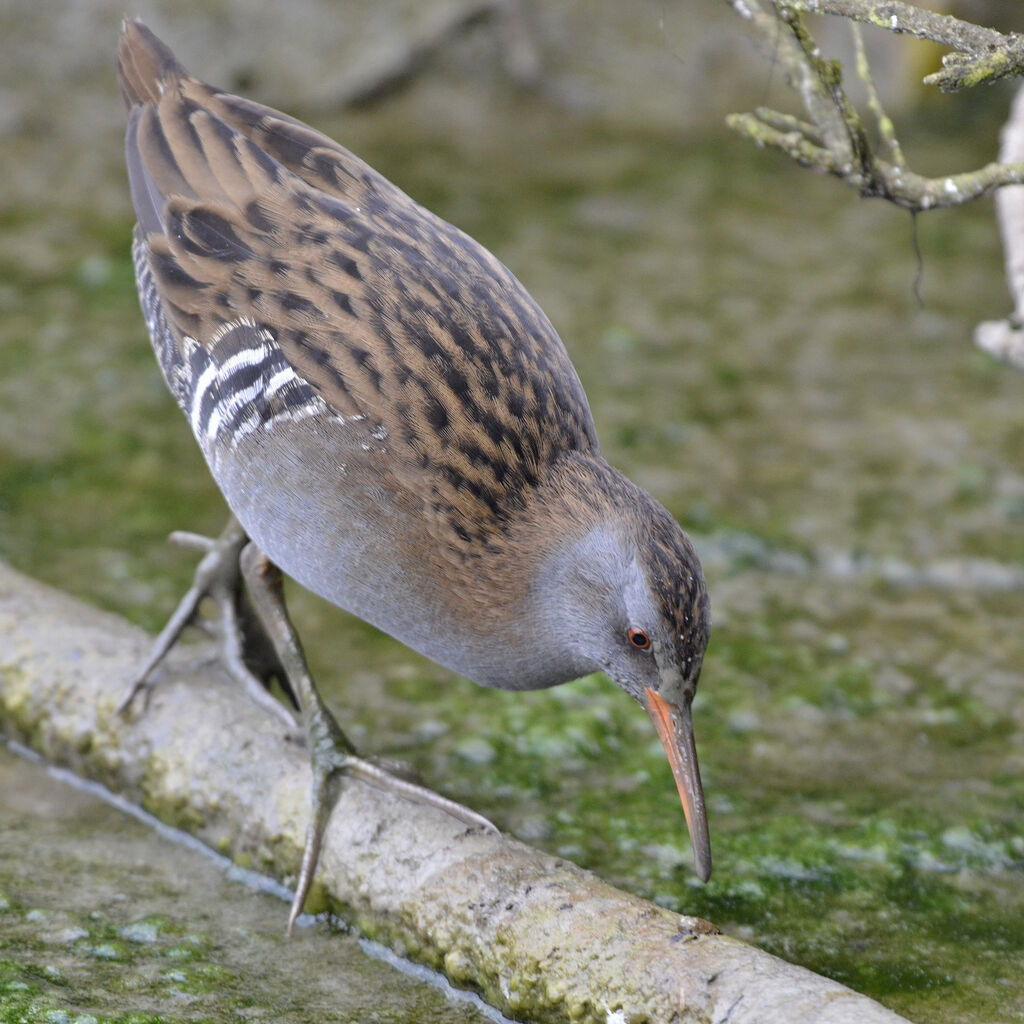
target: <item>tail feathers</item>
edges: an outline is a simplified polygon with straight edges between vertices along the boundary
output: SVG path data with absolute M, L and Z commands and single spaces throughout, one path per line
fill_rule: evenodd
M 145 232 L 156 231 L 162 205 L 157 197 L 177 194 L 243 203 L 253 198 L 252 185 L 278 179 L 273 165 L 291 172 L 311 187 L 346 203 L 370 211 L 383 205 L 400 206 L 409 200 L 394 186 L 342 146 L 298 120 L 262 104 L 220 90 L 191 75 L 170 50 L 144 23 L 133 19 L 124 20 L 118 51 L 118 74 L 122 95 L 129 112 L 127 155 L 133 195 Z
M 124 19 L 118 53 L 118 76 L 122 97 L 128 110 L 138 105 L 158 101 L 169 82 L 187 75 L 185 69 L 166 45 L 142 22 L 134 19 Z

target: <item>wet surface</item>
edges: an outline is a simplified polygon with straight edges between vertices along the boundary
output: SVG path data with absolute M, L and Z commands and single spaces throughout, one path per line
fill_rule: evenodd
M 438 212 L 487 244 L 532 290 L 566 341 L 589 393 L 606 455 L 664 502 L 695 535 L 709 575 L 715 624 L 694 717 L 710 814 L 715 871 L 709 886 L 696 885 L 672 776 L 645 714 L 598 677 L 542 694 L 493 694 L 454 677 L 296 589 L 293 610 L 315 668 L 343 722 L 367 750 L 411 760 L 431 782 L 521 837 L 594 869 L 608 879 L 854 986 L 915 1020 L 967 1024 L 1024 1019 L 1024 378 L 970 348 L 973 325 L 1009 310 L 990 204 L 917 219 L 923 267 L 919 306 L 911 221 L 724 136 L 614 130 L 567 119 L 523 97 L 493 114 L 491 131 L 426 127 L 411 99 L 401 97 L 374 111 L 317 122 Z M 190 578 L 189 564 L 162 539 L 174 527 L 217 532 L 224 512 L 186 425 L 164 390 L 137 310 L 128 255 L 130 216 L 97 212 L 87 194 L 0 208 L 0 553 L 17 567 L 158 629 Z M 6 866 L 2 957 L 33 966 L 28 982 L 52 993 L 41 934 L 87 930 L 51 956 L 57 969 L 75 976 L 105 942 L 125 955 L 122 993 L 141 955 L 148 994 L 117 1003 L 149 1008 L 167 970 L 167 951 L 213 928 L 212 917 L 267 913 L 266 925 L 244 924 L 305 979 L 303 943 L 277 944 L 285 907 L 228 884 L 214 869 L 203 887 L 160 881 L 150 911 L 146 864 L 160 853 L 136 853 L 131 900 L 121 903 L 122 850 L 159 843 L 105 808 L 85 841 L 58 796 L 37 813 L 4 800 L 3 863 L 12 836 L 43 848 L 63 842 L 88 852 L 74 892 L 53 899 Z M 1003 95 L 994 90 L 920 112 L 918 136 L 904 139 L 917 165 L 936 171 L 979 165 L 992 154 Z M 245 973 L 221 931 L 208 986 L 237 994 Z M 282 970 L 259 981 L 287 1007 L 296 987 Z M 139 945 L 118 932 L 155 916 L 155 940 Z M 52 855 L 55 875 L 67 870 L 68 852 Z M 52 923 L 24 919 L 37 906 Z
M 299 929 L 290 941 L 283 936 L 287 904 L 231 878 L 225 865 L 134 819 L 95 796 L 0 747 L 0 786 L 5 798 L 0 830 L 0 1021 L 28 1020 L 62 1024 L 108 1021 L 154 1022 L 226 1020 L 304 1022 L 312 1019 L 369 1022 L 439 1021 L 448 1024 L 470 1024 L 503 1018 L 483 1012 L 364 953 L 357 938 L 333 933 L 321 924 Z

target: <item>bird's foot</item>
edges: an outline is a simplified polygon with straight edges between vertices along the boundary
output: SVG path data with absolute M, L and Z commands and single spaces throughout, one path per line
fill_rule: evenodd
M 244 530 L 233 515 L 220 535 L 212 538 L 186 532 L 172 532 L 170 540 L 179 546 L 202 553 L 192 584 L 154 642 L 149 655 L 117 709 L 117 713 L 126 713 L 141 694 L 146 703 L 156 682 L 153 674 L 189 624 L 211 631 L 199 614 L 200 603 L 209 596 L 216 606 L 215 632 L 219 635 L 221 661 L 229 675 L 244 688 L 252 700 L 283 721 L 291 732 L 297 729 L 295 718 L 285 706 L 271 695 L 253 668 L 265 679 L 285 678 L 270 642 L 245 593 L 239 563 L 241 552 L 249 541 Z
M 302 911 L 315 874 L 327 825 L 337 797 L 336 783 L 342 774 L 357 778 L 371 785 L 410 800 L 440 809 L 470 827 L 497 834 L 499 830 L 485 817 L 409 779 L 394 773 L 394 766 L 385 767 L 356 753 L 326 706 L 318 700 L 309 719 L 307 735 L 310 749 L 313 780 L 311 796 L 312 809 L 301 866 L 286 928 L 289 935 Z
M 239 562 L 254 608 L 303 712 L 312 770 L 312 813 L 294 898 L 288 920 L 289 934 L 301 912 L 315 873 L 325 832 L 336 798 L 336 782 L 344 773 L 413 801 L 435 807 L 470 826 L 497 833 L 496 827 L 484 817 L 360 755 L 322 699 L 309 672 L 299 639 L 288 615 L 284 601 L 280 571 L 252 542 L 241 551 Z

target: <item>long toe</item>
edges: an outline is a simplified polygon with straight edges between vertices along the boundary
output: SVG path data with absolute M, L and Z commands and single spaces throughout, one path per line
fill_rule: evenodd
M 424 786 L 397 775 L 373 761 L 349 752 L 347 745 L 333 744 L 325 738 L 338 729 L 337 724 L 309 731 L 320 733 L 319 741 L 310 740 L 312 777 L 311 815 L 301 867 L 289 916 L 287 928 L 289 935 L 302 911 L 316 872 L 327 826 L 336 801 L 341 775 L 347 775 L 413 802 L 435 807 L 469 827 L 497 834 L 499 829 L 484 816 Z M 323 709 L 331 720 L 330 712 Z
M 259 619 L 253 612 L 246 594 L 239 562 L 241 552 L 248 542 L 248 536 L 232 515 L 224 529 L 216 539 L 182 531 L 172 534 L 171 540 L 183 547 L 204 553 L 194 573 L 193 582 L 153 644 L 149 654 L 117 708 L 117 713 L 126 713 L 142 693 L 147 699 L 156 683 L 155 672 L 189 625 L 211 626 L 218 640 L 218 656 L 225 670 L 248 694 L 249 698 L 277 717 L 293 732 L 297 730 L 296 720 L 289 710 L 268 692 L 269 681 L 277 678 L 287 689 L 287 679 Z M 200 605 L 209 597 L 217 611 L 212 624 L 200 618 Z

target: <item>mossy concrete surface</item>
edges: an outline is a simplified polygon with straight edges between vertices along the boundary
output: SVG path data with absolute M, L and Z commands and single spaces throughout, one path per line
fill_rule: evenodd
M 900 1017 L 844 987 L 721 934 L 705 922 L 680 916 L 613 888 L 570 862 L 546 855 L 514 840 L 473 832 L 444 814 L 352 782 L 341 786 L 323 858 L 322 886 L 330 905 L 365 934 L 444 972 L 455 984 L 482 992 L 489 1002 L 516 1018 L 543 1021 L 703 1022 L 713 1020 L 830 1024 L 898 1022 Z M 0 565 L 0 729 L 54 761 L 100 782 L 234 858 L 280 879 L 291 879 L 298 863 L 308 810 L 305 753 L 262 711 L 242 699 L 212 664 L 190 665 L 188 652 L 173 658 L 144 712 L 122 717 L 114 711 L 149 642 L 145 634 L 110 614 L 99 612 Z

